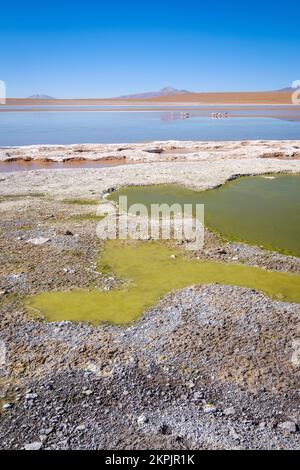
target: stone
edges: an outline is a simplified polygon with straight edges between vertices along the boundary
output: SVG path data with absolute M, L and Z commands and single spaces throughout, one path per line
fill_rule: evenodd
M 97 364 L 90 361 L 91 362 L 88 362 L 86 369 L 89 372 L 91 372 L 95 374 L 100 374 L 100 368 Z M 85 351 L 86 349 L 86 347 L 84 346 L 80 348 L 80 351 L 81 353 Z
M 145 415 L 141 415 L 137 418 L 137 422 L 139 426 L 143 425 L 143 424 L 147 423 L 148 419 Z
M 44 244 L 50 241 L 50 239 L 45 237 L 38 237 L 34 238 L 28 239 L 26 243 L 30 243 L 34 245 L 39 246 Z
M 229 408 L 225 408 L 223 411 L 223 414 L 227 416 L 235 414 L 235 408 L 233 407 L 227 407 Z
M 203 398 L 204 394 L 203 396 L 203 392 L 198 391 L 194 393 L 193 398 L 194 400 L 198 400 Z
M 6 403 L 4 404 L 3 404 L 2 408 L 3 410 L 7 410 L 11 408 L 12 408 L 13 405 L 10 403 Z
M 79 425 L 74 429 L 77 431 L 81 431 L 85 430 L 86 426 L 82 424 L 80 425 Z
M 151 149 L 144 149 L 145 152 L 149 153 L 160 154 L 164 152 L 165 151 L 161 148 L 155 148 Z
M 43 434 L 47 436 L 48 435 L 52 433 L 53 432 L 53 428 L 51 427 L 52 428 L 48 428 L 43 430 Z
M 213 404 L 208 403 L 203 406 L 203 412 L 205 413 L 209 413 L 213 414 L 217 412 L 217 409 L 215 405 Z
M 65 273 L 72 274 L 73 274 L 77 271 L 73 268 L 63 268 L 63 272 Z
M 38 394 L 34 393 L 28 393 L 25 395 L 25 399 L 28 400 L 33 400 L 37 398 L 38 396 Z
M 298 429 L 298 427 L 296 423 L 292 421 L 284 421 L 286 422 L 279 423 L 277 427 L 283 431 L 291 433 L 296 433 Z
M 42 442 L 38 441 L 36 441 L 34 442 L 25 444 L 24 447 L 25 450 L 30 450 L 28 451 L 36 450 L 40 450 L 42 447 Z
M 93 391 L 88 389 L 89 390 L 85 390 L 81 392 L 87 396 L 89 396 L 93 394 L 94 392 Z

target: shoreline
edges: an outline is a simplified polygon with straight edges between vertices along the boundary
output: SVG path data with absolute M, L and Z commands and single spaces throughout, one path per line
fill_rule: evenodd
M 0 164 L 19 161 L 30 162 L 74 162 L 87 161 L 91 162 L 116 161 L 147 163 L 168 162 L 192 162 L 209 161 L 251 158 L 266 158 L 296 160 L 300 157 L 300 140 L 257 140 L 235 141 L 186 141 L 170 140 L 168 141 L 155 141 L 139 143 L 93 144 L 82 144 L 56 145 L 50 144 L 42 145 L 8 146 L 0 147 Z
M 300 112 L 300 105 L 288 104 L 240 104 L 236 105 L 231 103 L 227 104 L 220 104 L 216 103 L 212 104 L 191 103 L 151 104 L 144 103 L 138 104 L 117 104 L 100 105 L 86 104 L 76 104 L 70 105 L 66 104 L 58 105 L 40 104 L 22 105 L 4 105 L 0 106 L 0 113 L 9 113 L 44 112 L 49 113 L 54 112 L 75 113 L 79 112 L 90 113 L 132 113 L 145 112 L 149 113 L 158 112 L 181 112 L 185 111 L 194 112 L 207 112 L 207 115 L 203 114 L 203 117 L 211 117 L 210 113 L 227 111 L 237 113 L 228 116 L 228 118 L 240 118 L 244 117 L 263 118 L 286 118 L 284 119 L 294 118 L 294 112 Z M 262 111 L 278 111 L 279 115 L 260 114 Z M 258 114 L 238 114 L 237 111 L 257 111 Z M 282 110 L 290 112 L 285 116 L 281 116 Z
M 278 158 L 291 152 L 296 153 L 300 141 L 292 141 L 287 144 L 283 143 L 257 143 L 244 146 L 241 142 L 220 143 L 216 146 L 209 143 L 203 143 L 197 152 L 172 154 L 169 161 L 159 160 L 161 153 L 149 153 L 141 151 L 145 146 L 141 144 L 135 144 L 128 160 L 135 163 L 98 168 L 56 169 L 47 169 L 0 173 L 1 184 L 0 195 L 26 194 L 32 192 L 32 188 L 39 188 L 40 192 L 58 199 L 65 197 L 86 197 L 94 199 L 98 199 L 107 192 L 125 186 L 155 184 L 181 184 L 191 189 L 204 190 L 223 184 L 237 175 L 250 175 L 285 172 L 300 173 L 300 160 L 291 158 L 284 159 Z M 97 157 L 99 162 L 99 154 L 93 154 L 91 160 L 87 154 L 86 161 L 92 161 Z M 103 158 L 107 157 L 108 146 L 104 146 Z M 185 145 L 181 142 L 184 149 L 188 150 L 190 142 Z M 147 150 L 153 148 L 153 143 L 146 145 Z M 38 147 L 35 156 L 41 155 Z M 47 147 L 43 150 L 47 152 L 52 147 Z M 59 147 L 60 154 L 65 147 Z M 155 145 L 166 145 L 160 142 Z
M 38 187 L 40 192 L 58 197 L 68 196 L 85 197 L 98 197 L 114 188 L 134 185 L 178 183 L 192 189 L 203 190 L 222 184 L 238 175 L 253 175 L 267 173 L 300 172 L 300 141 L 247 141 L 213 142 L 173 141 L 159 142 L 155 141 L 143 144 L 114 144 L 58 145 L 11 147 L 0 149 L 0 173 L 1 181 L 0 194 L 4 195 L 30 192 L 32 187 Z M 79 165 L 77 168 L 51 169 L 42 169 L 6 172 L 1 172 L 1 166 L 9 163 L 22 162 L 22 165 L 44 161 L 48 164 L 54 163 Z M 99 168 L 80 168 L 80 163 L 101 163 L 101 161 L 109 164 Z M 109 162 L 117 163 L 110 166 Z

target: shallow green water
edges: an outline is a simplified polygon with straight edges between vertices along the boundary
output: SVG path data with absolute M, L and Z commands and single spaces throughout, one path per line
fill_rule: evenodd
M 229 182 L 221 187 L 206 191 L 196 192 L 177 185 L 161 185 L 124 188 L 112 194 L 109 198 L 117 202 L 120 195 L 128 195 L 128 205 L 136 203 L 143 203 L 150 209 L 150 204 L 175 203 L 183 204 L 194 203 L 201 203 L 205 205 L 205 223 L 207 227 L 222 234 L 228 239 L 241 241 L 286 253 L 300 256 L 300 174 L 295 175 L 276 175 L 243 177 Z
M 85 321 L 95 324 L 103 322 L 118 324 L 127 324 L 139 318 L 147 308 L 153 305 L 168 292 L 194 284 L 205 284 L 216 283 L 248 287 L 259 290 L 272 297 L 282 300 L 300 303 L 300 276 L 287 273 L 273 272 L 245 265 L 202 261 L 194 259 L 187 259 L 183 250 L 169 248 L 157 242 L 132 242 L 108 241 L 99 260 L 99 269 L 108 272 L 126 281 L 124 287 L 104 292 L 96 289 L 88 290 L 76 290 L 68 292 L 46 292 L 30 298 L 27 304 L 33 314 L 37 317 L 41 316 L 50 321 L 72 320 L 76 322 Z M 170 256 L 176 254 L 175 260 Z

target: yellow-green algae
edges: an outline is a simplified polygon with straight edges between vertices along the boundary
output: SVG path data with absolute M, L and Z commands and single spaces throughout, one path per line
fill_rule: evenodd
M 73 205 L 87 206 L 88 205 L 98 205 L 99 203 L 99 201 L 94 199 L 66 199 L 62 201 L 62 202 L 66 204 Z
M 56 321 L 69 320 L 77 322 L 84 321 L 94 324 L 105 322 L 122 325 L 132 322 L 140 317 L 146 309 L 153 305 L 168 292 L 194 284 L 206 284 L 215 283 L 248 287 L 261 291 L 276 299 L 300 303 L 300 276 L 288 273 L 274 272 L 239 264 L 230 264 L 189 259 L 181 249 L 172 249 L 157 242 L 135 242 L 107 241 L 99 263 L 99 269 L 105 270 L 126 281 L 122 288 L 104 292 L 96 289 L 90 290 L 76 290 L 68 292 L 50 292 L 42 293 L 31 298 L 28 303 L 38 317 L 43 317 L 49 321 Z M 174 259 L 171 255 L 177 255 Z
M 262 246 L 269 250 L 273 250 L 300 257 L 300 174 L 285 174 L 281 175 L 256 176 L 242 177 L 228 182 L 220 187 L 209 190 L 197 192 L 178 185 L 158 185 L 126 187 L 112 193 L 108 198 L 118 202 L 119 196 L 128 196 L 128 207 L 136 203 L 142 203 L 150 210 L 151 204 L 180 204 L 183 208 L 183 204 L 204 204 L 205 225 L 211 230 L 217 232 L 227 239 L 244 242 L 249 244 Z

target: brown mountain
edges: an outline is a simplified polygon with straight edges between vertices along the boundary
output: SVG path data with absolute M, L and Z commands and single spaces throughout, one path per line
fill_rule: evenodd
M 169 96 L 177 95 L 182 94 L 187 94 L 192 93 L 192 92 L 185 90 L 181 90 L 171 87 L 165 87 L 158 91 L 145 92 L 134 94 L 124 95 L 117 98 L 126 99 L 146 99 L 158 97 Z

